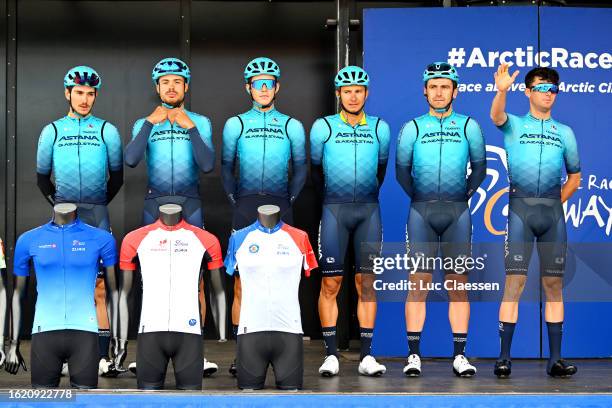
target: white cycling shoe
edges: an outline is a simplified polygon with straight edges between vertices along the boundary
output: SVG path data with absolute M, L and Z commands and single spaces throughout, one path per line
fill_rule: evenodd
M 380 376 L 386 372 L 386 367 L 383 365 L 377 362 L 375 358 L 370 355 L 366 356 L 360 363 L 358 369 L 359 374 L 369 376 Z
M 335 355 L 330 355 L 325 358 L 323 363 L 319 369 L 319 374 L 325 377 L 331 377 L 337 375 L 339 372 L 339 361 Z
M 403 367 L 403 372 L 406 376 L 411 377 L 417 377 L 421 375 L 421 360 L 418 354 L 411 354 L 408 358 L 407 362 L 404 368 Z
M 203 366 L 203 377 L 208 377 L 217 372 L 218 370 L 218 365 L 214 363 L 209 361 L 205 358 L 204 357 Z
M 454 374 L 460 377 L 471 377 L 476 374 L 477 370 L 468 360 L 464 355 L 459 354 L 455 358 L 453 362 L 453 370 Z

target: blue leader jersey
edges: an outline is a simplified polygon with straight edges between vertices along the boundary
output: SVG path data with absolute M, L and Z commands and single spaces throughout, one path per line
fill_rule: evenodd
M 466 201 L 478 187 L 486 171 L 486 146 L 480 126 L 474 119 L 453 111 L 449 116 L 441 118 L 428 113 L 404 124 L 399 134 L 396 155 L 396 173 L 410 172 L 413 178 L 412 201 L 442 200 L 447 201 Z M 469 162 L 474 173 L 475 169 L 479 175 L 471 186 L 466 176 Z
M 313 165 L 318 166 L 322 165 L 324 178 L 324 204 L 355 202 L 378 203 L 379 182 L 377 175 L 380 167 L 384 173 L 387 164 L 390 139 L 390 129 L 387 123 L 380 118 L 364 114 L 360 122 L 353 127 L 346 121 L 345 116 L 341 113 L 317 119 L 313 125 L 310 135 L 311 151 L 311 161 Z
M 56 187 L 55 202 L 64 202 L 98 204 L 106 204 L 107 198 L 107 181 L 108 171 L 120 171 L 123 165 L 122 142 L 117 128 L 109 122 L 91 115 L 81 118 L 66 116 L 44 127 L 39 138 L 37 154 L 37 173 L 47 175 L 53 172 Z
M 37 284 L 37 298 L 32 333 L 68 329 L 98 332 L 98 325 L 94 300 L 94 293 L 100 258 L 104 267 L 113 265 L 118 261 L 114 237 L 107 231 L 90 226 L 78 220 L 60 227 L 52 222 L 26 232 L 20 236 L 16 244 L 14 258 L 14 274 L 18 276 L 29 276 L 30 259 L 34 266 Z
M 521 117 L 507 113 L 507 121 L 499 127 L 504 132 L 504 142 L 507 158 L 511 197 L 528 197 L 560 199 L 562 170 L 564 165 L 568 174 L 580 173 L 580 163 L 575 136 L 571 128 L 552 119 L 540 120 L 529 113 Z
M 223 129 L 223 148 L 222 159 L 224 187 L 227 194 L 231 194 L 237 198 L 248 195 L 259 194 L 267 194 L 280 197 L 295 198 L 303 187 L 307 172 L 305 146 L 305 134 L 303 126 L 298 120 L 281 113 L 274 108 L 266 112 L 253 108 L 247 112 L 228 119 Z M 289 186 L 288 174 L 290 158 L 292 163 L 293 176 Z M 238 181 L 237 186 L 233 170 L 238 167 Z
M 134 140 L 140 131 L 147 131 L 149 134 L 147 139 L 146 158 L 148 174 L 148 187 L 147 198 L 153 198 L 163 196 L 183 196 L 195 198 L 199 198 L 199 167 L 195 160 L 190 133 L 202 140 L 206 148 L 211 152 L 214 162 L 214 148 L 212 142 L 212 128 L 210 120 L 205 116 L 185 110 L 185 112 L 195 125 L 193 129 L 188 130 L 166 120 L 157 124 L 150 124 L 144 117 L 136 121 L 133 128 L 132 140 Z

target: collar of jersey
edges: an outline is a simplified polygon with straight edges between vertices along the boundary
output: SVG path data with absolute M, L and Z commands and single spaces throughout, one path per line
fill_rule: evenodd
M 160 218 L 155 222 L 155 226 L 164 230 L 168 231 L 172 231 L 181 229 L 188 223 L 184 220 L 186 219 L 181 219 L 176 225 L 170 226 L 167 225 L 162 222 Z
M 263 112 L 256 108 L 257 107 L 252 107 L 251 111 L 256 115 L 261 116 L 265 115 L 264 114 L 268 115 L 276 113 L 276 109 L 273 105 L 271 110 L 264 112 Z
M 90 120 L 94 117 L 92 114 L 90 114 L 84 118 L 72 117 L 70 115 L 66 115 L 65 118 L 70 121 L 76 123 L 80 121 L 81 122 L 86 122 Z
M 268 228 L 264 226 L 257 220 L 255 223 L 255 227 L 259 230 L 263 232 L 268 234 L 272 234 L 279 230 L 282 227 L 283 223 L 282 221 L 278 221 L 280 222 L 272 228 Z
M 450 115 L 446 117 L 443 117 L 442 120 L 444 121 L 448 120 L 452 118 L 456 115 L 456 111 L 452 110 Z M 440 120 L 441 119 L 437 116 L 431 114 L 431 112 L 427 112 L 426 116 L 427 115 L 430 118 L 435 120 L 439 122 Z
M 530 113 L 532 112 L 528 112 L 526 116 L 531 120 L 534 121 L 538 122 L 538 123 L 543 121 L 544 122 L 550 122 L 553 120 L 552 117 L 552 116 L 547 119 L 542 120 L 542 119 L 537 118 Z
M 60 225 L 56 224 L 52 220 L 47 223 L 47 227 L 52 230 L 55 231 L 59 231 L 63 230 L 70 229 L 76 226 L 80 226 L 81 222 L 78 216 L 75 220 L 67 224 Z
M 343 122 L 351 126 L 348 120 L 344 114 L 344 111 L 340 111 L 339 116 L 342 122 Z M 359 123 L 357 124 L 360 126 L 367 125 L 367 121 L 365 112 L 363 112 L 363 115 Z

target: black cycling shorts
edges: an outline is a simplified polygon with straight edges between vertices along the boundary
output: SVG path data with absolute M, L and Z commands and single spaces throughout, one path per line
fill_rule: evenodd
M 322 216 L 319 229 L 319 264 L 323 277 L 342 276 L 345 268 L 344 262 L 350 237 L 352 236 L 355 260 L 355 273 L 373 273 L 373 259 L 380 256 L 382 241 L 382 228 L 380 212 L 378 203 L 338 203 L 323 205 Z
M 98 333 L 79 330 L 71 330 L 67 329 L 42 332 L 32 334 L 31 349 L 31 382 L 33 388 L 47 388 L 58 387 L 63 363 L 67 362 L 72 387 L 85 389 L 96 388 L 98 383 L 98 368 L 99 362 Z
M 424 261 L 420 262 L 416 272 L 423 273 L 433 273 L 435 267 L 442 263 L 434 261 L 440 251 L 442 259 L 452 258 L 454 264 L 459 265 L 459 258 L 466 258 L 471 256 L 471 245 L 472 227 L 469 207 L 466 201 L 421 201 L 411 203 L 406 229 L 407 254 L 412 257 L 423 257 Z M 444 274 L 467 274 L 467 268 L 449 268 L 444 270 Z
M 265 331 L 238 335 L 237 344 L 237 360 L 236 358 L 238 387 L 242 389 L 260 389 L 264 388 L 268 364 L 272 365 L 275 376 L 277 389 L 302 389 L 303 383 L 303 339 L 301 334 L 273 331 Z
M 168 363 L 172 360 L 175 376 L 176 388 L 184 390 L 201 390 L 203 374 L 203 341 L 201 335 L 191 333 L 171 332 L 150 332 L 148 333 L 139 333 L 137 339 L 138 343 L 136 360 L 137 366 L 137 385 L 139 389 L 152 390 L 163 389 Z
M 509 210 L 505 246 L 505 261 L 506 273 L 510 275 L 527 275 L 529 265 L 533 249 L 534 238 L 540 261 L 540 268 L 541 276 L 556 277 L 562 277 L 564 273 L 567 241 L 566 228 L 563 208 L 560 199 L 542 198 L 522 198 L 516 197 L 509 200 Z

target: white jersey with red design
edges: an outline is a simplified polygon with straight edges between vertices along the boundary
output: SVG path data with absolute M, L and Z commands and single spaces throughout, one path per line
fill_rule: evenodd
M 238 335 L 263 331 L 276 331 L 303 334 L 298 293 L 302 267 L 307 277 L 318 265 L 306 232 L 290 226 L 281 222 L 273 228 L 266 228 L 257 221 L 253 224 L 233 233 L 230 239 L 225 264 L 227 273 L 233 275 L 236 269 L 239 270 L 242 289 L 242 297 Z
M 141 270 L 143 290 L 139 333 L 165 331 L 169 331 L 200 334 L 200 313 L 198 297 L 198 289 L 201 269 L 204 264 L 210 270 L 219 268 L 223 265 L 219 241 L 215 236 L 182 220 L 176 226 L 168 226 L 159 221 L 131 232 L 123 239 L 120 255 L 120 269 L 125 270 L 135 270 L 138 261 Z

